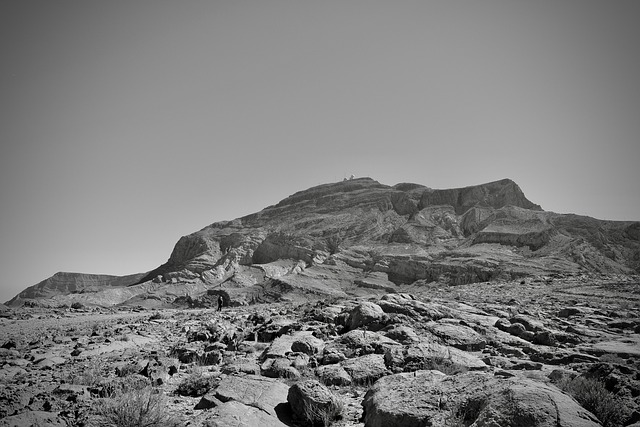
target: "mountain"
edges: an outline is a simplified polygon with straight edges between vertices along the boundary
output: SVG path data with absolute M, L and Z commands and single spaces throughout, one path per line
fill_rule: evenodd
M 129 303 L 153 305 L 196 299 L 208 294 L 221 294 L 232 304 L 365 293 L 380 290 L 389 291 L 436 281 L 443 284 L 456 285 L 539 275 L 597 273 L 635 274 L 640 272 L 640 222 L 605 221 L 577 215 L 548 212 L 527 199 L 518 184 L 508 179 L 462 188 L 439 190 L 416 184 L 404 183 L 388 187 L 368 177 L 316 186 L 296 193 L 259 212 L 230 221 L 217 222 L 182 238 L 177 242 L 167 262 L 148 273 L 123 277 L 84 275 L 60 273 L 22 292 L 6 304 L 15 306 L 34 299 L 50 304 L 79 302 L 106 305 Z

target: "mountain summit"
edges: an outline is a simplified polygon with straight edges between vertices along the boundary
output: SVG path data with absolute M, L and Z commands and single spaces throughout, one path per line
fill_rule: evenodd
M 7 304 L 19 305 L 33 298 L 46 299 L 56 303 L 75 301 L 105 305 L 127 303 L 171 303 L 179 297 L 192 299 L 207 294 L 223 294 L 228 302 L 237 304 L 311 296 L 358 294 L 373 289 L 395 290 L 402 286 L 436 282 L 453 285 L 558 273 L 573 274 L 588 272 L 633 274 L 640 271 L 640 222 L 602 221 L 587 217 L 547 212 L 527 199 L 517 184 L 508 179 L 462 188 L 438 190 L 417 184 L 403 183 L 388 187 L 368 177 L 315 186 L 298 192 L 259 212 L 230 221 L 217 222 L 182 238 L 177 242 L 167 262 L 150 272 L 124 277 L 59 274 L 23 291 Z M 64 277 L 69 277 L 73 285 L 64 285 Z

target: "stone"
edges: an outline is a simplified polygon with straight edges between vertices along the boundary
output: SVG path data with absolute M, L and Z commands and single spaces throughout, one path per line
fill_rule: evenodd
M 253 375 L 247 375 L 245 376 L 229 376 L 222 378 L 214 393 L 215 397 L 222 402 L 235 401 L 260 409 L 272 416 L 277 416 L 276 412 L 276 408 L 279 404 L 287 402 L 287 396 L 289 389 L 285 384 L 277 380 Z
M 457 349 L 432 342 L 423 342 L 411 345 L 400 348 L 398 350 L 392 349 L 384 354 L 387 365 L 391 368 L 397 367 L 406 372 L 428 369 L 465 370 L 486 370 L 488 367 L 480 358 L 472 354 Z
M 57 416 L 59 415 L 55 412 L 41 411 L 28 411 L 19 414 L 0 419 L 0 427 L 13 427 L 36 426 L 64 427 L 68 424 Z
M 337 364 L 332 365 L 327 365 L 319 367 L 315 370 L 316 374 L 325 385 L 349 386 L 352 382 L 352 378 L 346 371 L 343 367 Z
M 347 325 L 350 330 L 353 330 L 362 327 L 372 331 L 377 331 L 383 327 L 383 320 L 385 313 L 379 305 L 371 302 L 362 302 L 350 311 L 347 321 Z
M 266 377 L 273 378 L 284 378 L 295 379 L 300 377 L 300 374 L 298 370 L 292 366 L 292 361 L 287 358 L 279 357 L 267 359 L 260 368 L 261 373 Z
M 470 351 L 479 351 L 483 349 L 487 343 L 486 339 L 477 332 L 471 328 L 460 324 L 440 323 L 436 323 L 428 328 L 432 333 L 442 339 L 446 345 L 452 346 L 461 350 Z
M 338 363 L 346 359 L 345 354 L 337 349 L 333 348 L 325 348 L 322 357 L 320 361 L 323 365 L 326 365 Z
M 370 354 L 367 355 L 345 360 L 341 364 L 343 368 L 350 376 L 355 384 L 367 384 L 372 383 L 388 373 L 387 367 L 386 367 L 383 354 Z
M 547 330 L 536 332 L 532 340 L 533 344 L 536 344 L 548 346 L 556 346 L 558 343 L 556 338 L 554 334 Z
M 294 352 L 298 352 L 306 354 L 312 356 L 321 353 L 325 345 L 323 340 L 317 338 L 312 335 L 303 335 L 292 342 L 291 349 Z
M 315 380 L 311 379 L 298 382 L 291 386 L 288 391 L 287 400 L 290 406 L 294 418 L 306 425 L 312 426 L 317 425 L 326 426 L 340 414 L 340 405 L 338 400 L 327 387 Z
M 446 425 L 459 416 L 462 425 L 495 426 L 564 427 L 595 427 L 599 424 L 593 415 L 584 409 L 573 399 L 556 388 L 526 378 L 518 377 L 489 376 L 471 372 L 452 376 L 448 376 L 436 371 L 418 371 L 413 373 L 403 373 L 391 375 L 378 380 L 366 394 L 363 402 L 365 427 L 419 427 L 427 425 Z
M 278 417 L 262 410 L 263 409 L 235 401 L 231 401 L 215 405 L 203 423 L 203 427 L 227 427 L 231 426 L 238 427 L 255 427 L 259 426 L 280 427 L 287 427 L 287 425 L 280 421 Z
M 388 338 L 400 343 L 405 344 L 418 342 L 420 340 L 414 329 L 408 326 L 404 325 L 392 325 L 392 326 L 385 328 L 383 334 Z
M 439 304 L 429 303 L 425 303 L 417 300 L 412 295 L 399 293 L 400 294 L 387 294 L 382 297 L 378 304 L 383 311 L 388 314 L 402 314 L 414 318 L 419 318 L 429 320 L 437 320 L 449 316 L 450 309 Z

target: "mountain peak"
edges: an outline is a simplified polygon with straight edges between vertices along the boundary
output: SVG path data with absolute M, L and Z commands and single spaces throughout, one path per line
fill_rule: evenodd
M 18 304 L 25 299 L 90 300 L 101 300 L 96 294 L 104 291 L 105 301 L 142 297 L 150 292 L 165 292 L 167 297 L 216 290 L 227 293 L 224 298 L 247 302 L 272 298 L 285 290 L 297 289 L 317 295 L 340 295 L 374 273 L 377 285 L 387 289 L 406 283 L 438 282 L 460 284 L 539 274 L 593 272 L 612 272 L 629 274 L 640 270 L 636 255 L 640 249 L 638 223 L 606 221 L 547 212 L 529 200 L 514 180 L 506 179 L 454 189 L 433 189 L 420 184 L 406 183 L 387 186 L 367 176 L 319 185 L 295 193 L 261 211 L 234 220 L 215 223 L 179 239 L 166 262 L 149 273 L 122 277 L 60 273 L 22 292 L 10 304 Z

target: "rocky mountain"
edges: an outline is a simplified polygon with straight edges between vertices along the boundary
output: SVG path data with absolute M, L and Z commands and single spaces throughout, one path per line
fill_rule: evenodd
M 321 185 L 296 193 L 261 211 L 232 221 L 217 222 L 182 238 L 177 242 L 167 262 L 150 272 L 123 277 L 60 273 L 20 293 L 6 304 L 17 307 L 28 301 L 51 305 L 77 302 L 101 305 L 130 304 L 158 306 L 188 301 L 191 305 L 208 296 L 220 294 L 232 305 L 262 302 L 365 294 L 368 289 L 398 290 L 403 286 L 420 286 L 431 282 L 458 285 L 502 279 L 509 280 L 541 275 L 595 273 L 635 274 L 640 272 L 640 222 L 605 221 L 577 215 L 548 212 L 527 199 L 517 184 L 509 179 L 462 188 L 439 190 L 408 183 L 386 186 L 368 177 Z

